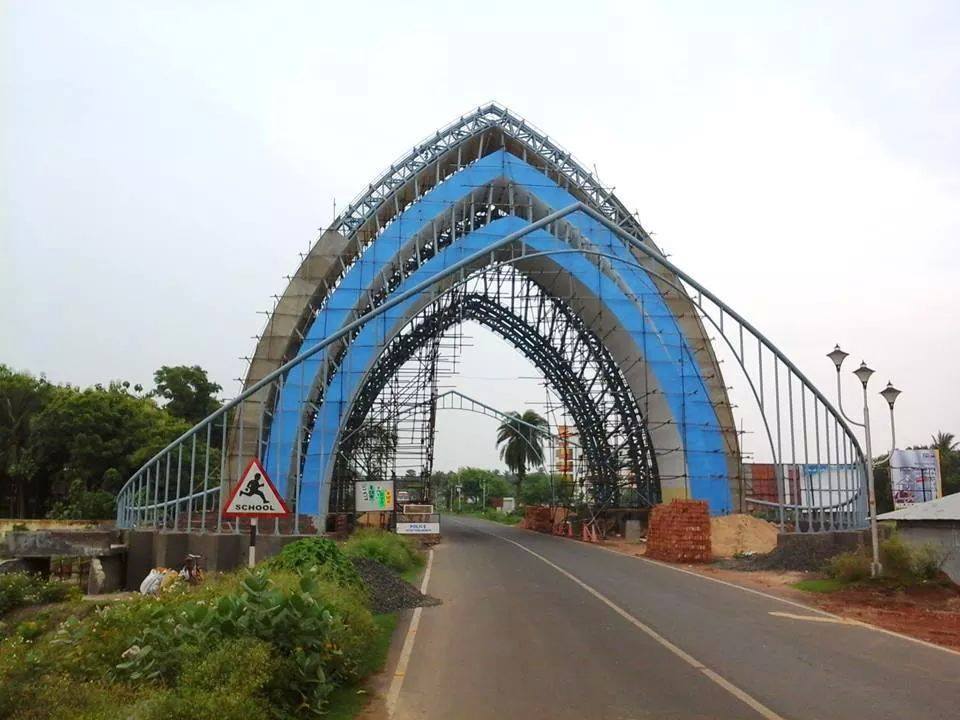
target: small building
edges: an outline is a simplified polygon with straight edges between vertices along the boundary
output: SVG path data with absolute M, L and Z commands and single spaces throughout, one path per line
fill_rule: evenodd
M 943 570 L 954 582 L 960 584 L 960 492 L 939 499 L 917 504 L 898 510 L 878 515 L 878 521 L 895 521 L 898 532 L 905 541 L 913 545 L 932 545 L 942 550 L 945 558 Z

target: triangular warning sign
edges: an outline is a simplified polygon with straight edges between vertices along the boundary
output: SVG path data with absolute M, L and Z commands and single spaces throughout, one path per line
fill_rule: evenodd
M 227 517 L 274 517 L 287 515 L 291 512 L 257 459 L 253 459 L 243 473 L 239 482 L 233 490 L 223 510 L 223 515 Z

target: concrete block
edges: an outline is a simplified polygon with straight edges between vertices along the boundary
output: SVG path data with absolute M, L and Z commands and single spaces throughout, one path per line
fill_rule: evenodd
M 153 563 L 154 567 L 164 567 L 179 570 L 182 566 L 188 551 L 188 534 L 184 532 L 158 532 L 155 537 L 154 548 L 154 558 Z
M 224 572 L 245 566 L 247 559 L 248 536 L 244 534 L 233 534 L 191 533 L 188 537 L 187 552 L 203 556 L 202 567 L 208 572 Z
M 624 540 L 635 542 L 638 541 L 643 537 L 644 531 L 644 524 L 641 520 L 635 519 L 625 520 L 624 529 Z
M 125 558 L 119 554 L 91 559 L 86 593 L 91 595 L 112 593 L 121 589 L 124 584 Z
M 138 590 L 141 583 L 154 566 L 154 542 L 156 534 L 153 530 L 131 530 L 126 532 L 125 537 L 127 548 L 127 557 L 124 588 L 128 590 Z

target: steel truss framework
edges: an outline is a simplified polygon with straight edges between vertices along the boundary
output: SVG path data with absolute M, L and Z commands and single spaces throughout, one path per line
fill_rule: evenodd
M 658 502 L 660 495 L 655 454 L 641 414 L 642 404 L 633 394 L 616 363 L 602 341 L 562 299 L 547 294 L 537 283 L 507 265 L 480 272 L 424 309 L 389 344 L 374 367 L 353 406 L 339 451 L 348 457 L 354 449 L 351 439 L 363 436 L 358 431 L 386 386 L 419 349 L 445 334 L 452 326 L 468 320 L 476 321 L 504 338 L 541 370 L 572 417 L 580 433 L 583 457 L 587 465 L 590 499 L 601 505 L 637 504 L 647 506 Z M 349 510 L 351 474 L 343 473 L 334 479 L 332 509 Z M 395 405 L 387 419 L 420 406 L 428 417 L 434 417 L 434 407 L 413 395 L 402 408 Z M 427 452 L 424 459 L 427 467 L 432 459 Z M 628 487 L 635 492 L 623 494 Z
M 383 418 L 388 404 L 424 407 L 423 396 L 436 395 L 437 365 L 444 331 L 466 319 L 479 321 L 502 335 L 538 366 L 575 419 L 597 487 L 617 487 L 614 477 L 623 463 L 644 501 L 687 496 L 706 498 L 714 512 L 725 512 L 743 505 L 740 444 L 718 357 L 705 328 L 710 324 L 722 341 L 719 346 L 742 371 L 760 412 L 760 430 L 777 470 L 776 503 L 782 526 L 792 514 L 796 529 L 861 527 L 864 517 L 864 467 L 861 446 L 829 402 L 767 338 L 706 289 L 664 258 L 637 220 L 600 182 L 544 135 L 502 107 L 492 105 L 477 109 L 413 148 L 352 202 L 310 251 L 269 315 L 240 396 L 151 459 L 120 491 L 118 520 L 122 525 L 186 521 L 188 529 L 198 513 L 207 527 L 211 501 L 252 456 L 260 457 L 298 511 L 290 531 L 298 532 L 301 515 L 323 516 L 339 500 L 332 481 L 336 459 L 351 454 L 351 439 L 370 412 Z M 788 474 L 821 472 L 803 488 L 787 481 Z M 427 445 L 431 442 L 435 410 L 419 426 Z M 411 375 L 404 368 L 411 360 L 420 368 Z

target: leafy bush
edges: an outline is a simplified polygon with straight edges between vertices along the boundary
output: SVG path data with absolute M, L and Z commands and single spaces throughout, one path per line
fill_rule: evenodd
M 115 494 L 101 490 L 86 490 L 82 480 L 75 480 L 71 485 L 67 497 L 63 500 L 56 502 L 48 513 L 48 517 L 56 519 L 77 519 L 94 520 L 113 519 L 116 514 L 116 498 Z
M 934 580 L 939 576 L 946 558 L 944 551 L 932 544 L 927 544 L 913 549 L 913 565 L 914 573 L 922 580 Z
M 334 541 L 324 538 L 305 538 L 286 545 L 279 554 L 265 562 L 269 568 L 304 573 L 310 571 L 315 571 L 327 577 L 341 586 L 359 589 L 363 587 L 362 580 L 349 559 Z
M 904 542 L 899 535 L 893 534 L 880 542 L 880 558 L 884 577 L 902 584 L 911 584 L 934 579 L 939 575 L 944 558 L 943 554 L 934 546 L 928 545 L 917 547 Z M 832 557 L 826 567 L 827 575 L 845 582 L 858 582 L 870 577 L 871 557 L 866 547 Z
M 22 572 L 0 574 L 0 616 L 18 607 L 59 602 L 77 598 L 81 595 L 78 587 L 53 580 L 45 580 L 40 576 Z
M 348 557 L 361 557 L 373 559 L 387 566 L 400 573 L 421 565 L 424 557 L 412 539 L 393 533 L 371 528 L 365 528 L 357 531 L 344 543 L 343 550 Z
M 858 582 L 870 577 L 871 569 L 871 561 L 862 549 L 840 553 L 829 560 L 826 569 L 827 574 L 831 577 L 846 582 Z
M 912 555 L 911 548 L 903 542 L 897 534 L 893 534 L 880 542 L 880 560 L 883 567 L 884 575 L 899 579 L 908 579 L 912 577 Z
M 917 547 L 904 542 L 898 534 L 895 533 L 880 543 L 880 554 L 884 575 L 905 583 L 912 583 L 936 578 L 940 571 L 944 558 L 941 552 L 935 547 L 929 544 Z
M 82 619 L 69 619 L 54 633 L 27 641 L 20 634 L 0 643 L 0 716 L 24 720 L 36 718 L 205 718 L 227 720 L 255 717 L 296 717 L 320 713 L 332 689 L 369 673 L 378 638 L 377 627 L 360 594 L 309 572 L 301 577 L 290 572 L 261 570 L 207 583 L 203 588 L 175 590 L 158 598 L 140 597 L 111 604 Z

